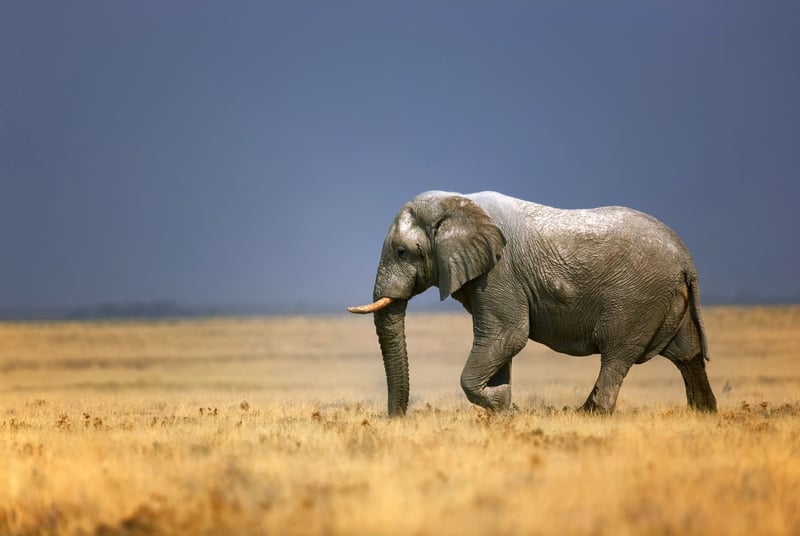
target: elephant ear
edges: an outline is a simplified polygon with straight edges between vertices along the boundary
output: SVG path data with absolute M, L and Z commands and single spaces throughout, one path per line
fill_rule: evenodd
M 463 196 L 451 196 L 442 201 L 443 216 L 435 223 L 433 233 L 434 255 L 438 273 L 438 284 L 440 291 L 440 299 L 443 300 L 471 280 L 492 269 L 500 258 L 506 241 L 501 231 L 486 212 L 474 202 Z

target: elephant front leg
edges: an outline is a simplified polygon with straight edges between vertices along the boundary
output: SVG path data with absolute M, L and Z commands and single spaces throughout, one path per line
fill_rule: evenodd
M 495 411 L 502 411 L 508 409 L 511 404 L 511 360 L 525 346 L 525 340 L 513 342 L 511 337 L 501 337 L 490 341 L 482 340 L 474 341 L 472 350 L 461 375 L 461 385 L 469 401 L 479 406 Z
M 590 413 L 611 414 L 614 410 L 621 385 L 630 368 L 637 359 L 629 359 L 629 354 L 617 355 L 605 353 L 601 355 L 601 366 L 599 375 L 594 387 L 584 404 L 580 409 Z

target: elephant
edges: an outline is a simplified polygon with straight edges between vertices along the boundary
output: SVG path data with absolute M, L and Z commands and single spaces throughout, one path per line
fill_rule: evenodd
M 569 356 L 600 354 L 600 370 L 595 385 L 580 410 L 603 414 L 613 414 L 621 384 L 631 367 L 660 354 L 676 365 L 682 376 L 689 408 L 715 413 L 717 404 L 707 376 L 708 344 L 701 312 L 697 270 L 686 246 L 674 231 L 650 215 L 626 207 L 614 206 L 589 209 L 560 209 L 488 191 L 470 194 L 429 190 L 416 196 L 401 208 L 385 237 L 374 285 L 373 304 L 348 308 L 349 312 L 373 315 L 387 380 L 389 416 L 404 416 L 408 408 L 409 380 L 404 317 L 408 299 L 436 285 L 442 301 L 451 295 L 472 315 L 473 344 L 459 380 L 469 402 L 496 412 L 511 408 L 511 362 L 530 339 Z

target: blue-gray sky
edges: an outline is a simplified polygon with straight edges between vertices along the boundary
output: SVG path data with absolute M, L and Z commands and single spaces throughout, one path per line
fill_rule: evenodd
M 252 303 L 340 310 L 346 305 L 369 300 L 380 246 L 391 219 L 404 201 L 429 188 L 467 192 L 490 189 L 563 208 L 623 204 L 654 214 L 682 235 L 696 259 L 705 298 L 799 299 L 800 253 L 797 210 L 800 197 L 800 4 L 794 1 L 554 2 L 330 2 L 86 1 L 8 1 L 0 9 L 0 308 L 55 308 L 104 302 L 167 300 L 193 305 Z

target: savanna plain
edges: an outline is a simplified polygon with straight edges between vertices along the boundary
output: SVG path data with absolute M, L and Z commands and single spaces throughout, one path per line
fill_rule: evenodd
M 464 313 L 415 313 L 412 305 L 407 321 L 412 398 L 406 418 L 387 419 L 383 369 L 371 318 L 340 315 L 312 317 L 224 318 L 138 322 L 0 323 L 0 534 L 420 534 L 800 534 L 800 307 L 704 308 L 712 360 L 707 366 L 720 411 L 708 416 L 686 410 L 684 388 L 678 369 L 661 357 L 633 368 L 622 388 L 616 414 L 608 418 L 575 413 L 590 390 L 600 366 L 598 356 L 571 359 L 532 342 L 513 362 L 514 411 L 493 415 L 469 404 L 459 389 L 459 374 L 471 344 L 471 318 Z

